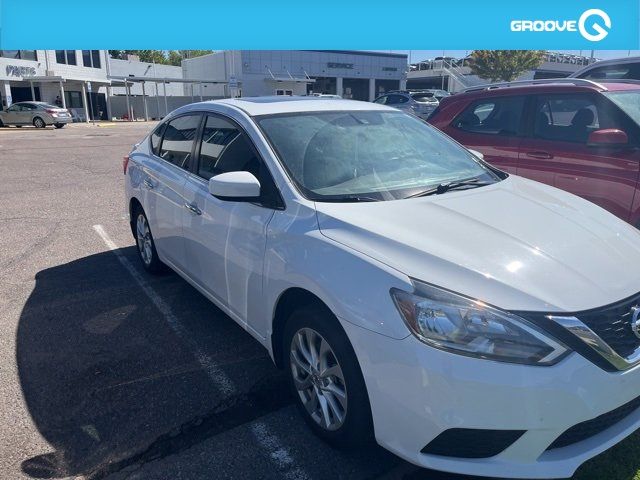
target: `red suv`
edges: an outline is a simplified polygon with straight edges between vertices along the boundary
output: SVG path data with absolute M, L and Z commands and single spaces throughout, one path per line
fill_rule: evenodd
M 557 79 L 551 80 L 498 84 L 471 89 L 444 99 L 428 121 L 467 147 L 482 153 L 485 160 L 503 170 L 557 187 L 588 199 L 628 222 L 640 228 L 640 195 L 639 191 L 640 152 L 640 83 L 631 81 L 609 81 L 601 83 L 579 79 Z

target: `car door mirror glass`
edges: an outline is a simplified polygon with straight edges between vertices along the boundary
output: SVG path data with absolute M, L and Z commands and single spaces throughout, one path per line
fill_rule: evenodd
M 216 197 L 223 200 L 240 201 L 254 201 L 260 197 L 261 186 L 259 181 L 252 173 L 245 171 L 233 171 L 213 176 L 209 181 L 208 189 L 211 194 Z
M 628 144 L 628 136 L 624 131 L 617 129 L 600 129 L 594 131 L 589 134 L 587 144 L 590 146 L 622 146 Z

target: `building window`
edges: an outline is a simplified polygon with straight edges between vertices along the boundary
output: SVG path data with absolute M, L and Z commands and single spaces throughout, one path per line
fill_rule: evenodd
M 14 59 L 33 60 L 33 61 L 37 60 L 37 54 L 35 50 L 0 50 L 0 57 L 2 57 Z
M 65 91 L 65 99 L 67 108 L 83 108 L 82 96 L 80 91 Z
M 56 62 L 60 64 L 77 65 L 77 59 L 75 50 L 56 50 Z
M 84 67 L 101 68 L 100 54 L 100 50 L 82 50 L 83 60 Z
M 284 95 L 288 96 L 292 96 L 293 95 L 293 91 L 292 90 L 284 89 L 277 89 L 276 91 L 276 95 L 280 96 L 284 96 Z

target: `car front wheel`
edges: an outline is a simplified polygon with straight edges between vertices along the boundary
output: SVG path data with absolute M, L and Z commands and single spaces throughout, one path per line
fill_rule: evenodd
M 138 208 L 135 214 L 135 226 L 137 249 L 140 258 L 145 269 L 151 273 L 156 274 L 162 272 L 164 269 L 164 265 L 160 260 L 158 256 L 153 238 L 148 222 L 147 218 L 142 208 Z
M 370 406 L 367 391 L 357 358 L 347 337 L 335 316 L 324 308 L 309 305 L 293 312 L 285 328 L 284 342 L 285 362 L 291 388 L 298 407 L 306 422 L 318 436 L 334 446 L 346 448 L 360 447 L 369 443 L 373 437 Z
M 39 117 L 35 117 L 33 120 L 33 125 L 37 128 L 45 128 L 46 126 L 46 124 L 43 119 Z

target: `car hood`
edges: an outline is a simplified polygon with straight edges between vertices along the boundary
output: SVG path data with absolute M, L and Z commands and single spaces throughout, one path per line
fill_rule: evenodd
M 625 298 L 640 291 L 640 232 L 597 206 L 566 192 L 519 177 L 512 177 L 490 186 L 407 200 L 359 203 L 316 203 L 319 227 L 325 236 L 386 264 L 411 277 L 461 293 L 505 309 L 534 311 L 573 312 L 602 306 Z

